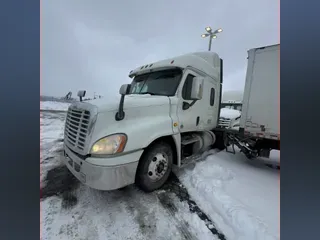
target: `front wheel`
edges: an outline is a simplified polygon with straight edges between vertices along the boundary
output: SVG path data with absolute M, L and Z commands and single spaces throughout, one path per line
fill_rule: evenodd
M 144 191 L 149 192 L 153 191 L 162 187 L 167 180 L 169 176 L 172 169 L 173 156 L 173 152 L 171 146 L 165 142 L 161 142 L 152 145 L 145 150 L 145 152 L 140 160 L 137 171 L 136 176 L 136 185 Z

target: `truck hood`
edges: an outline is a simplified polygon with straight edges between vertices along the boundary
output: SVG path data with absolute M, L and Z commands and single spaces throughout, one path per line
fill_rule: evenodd
M 131 108 L 153 106 L 168 105 L 169 103 L 169 98 L 166 96 L 156 96 L 154 95 L 152 96 L 148 94 L 143 95 L 131 94 L 133 95 L 129 95 L 125 96 L 124 105 L 124 110 Z M 113 97 L 115 98 L 109 97 L 88 101 L 88 103 L 92 104 L 98 108 L 98 112 L 103 112 L 114 111 L 118 110 L 120 100 L 120 96 L 118 97 Z
M 222 108 L 220 111 L 220 118 L 233 119 L 237 118 L 241 116 L 241 112 L 238 110 L 231 109 L 227 108 Z

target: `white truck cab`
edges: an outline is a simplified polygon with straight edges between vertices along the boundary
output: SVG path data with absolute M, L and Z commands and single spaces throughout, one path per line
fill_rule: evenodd
M 241 114 L 242 113 L 238 110 L 226 107 L 225 108 L 221 108 L 220 112 L 219 125 L 221 127 L 223 127 L 229 129 L 237 129 L 239 130 Z
M 224 91 L 222 95 L 221 109 L 220 112 L 219 126 L 230 129 L 239 129 L 240 125 L 240 120 L 242 107 L 243 91 Z
M 94 189 L 105 190 L 114 190 L 135 183 L 144 191 L 152 191 L 161 187 L 168 178 L 173 165 L 180 167 L 183 163 L 206 150 L 215 143 L 216 137 L 212 131 L 218 124 L 221 98 L 222 80 L 222 61 L 216 52 L 195 52 L 138 67 L 129 73 L 129 77 L 133 78 L 132 83 L 121 86 L 120 91 L 121 99 L 116 101 L 108 98 L 98 99 L 88 102 L 76 102 L 69 106 L 65 126 L 64 149 L 63 160 L 71 172 L 83 183 Z

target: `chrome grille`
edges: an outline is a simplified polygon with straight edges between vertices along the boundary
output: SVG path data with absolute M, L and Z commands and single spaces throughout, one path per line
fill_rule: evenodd
M 67 114 L 65 126 L 65 140 L 72 146 L 82 151 L 84 151 L 87 138 L 89 129 L 90 117 L 90 111 L 81 109 L 75 109 L 71 107 L 70 107 Z
M 221 117 L 219 120 L 219 126 L 229 128 L 230 127 L 231 119 L 227 118 L 225 118 Z

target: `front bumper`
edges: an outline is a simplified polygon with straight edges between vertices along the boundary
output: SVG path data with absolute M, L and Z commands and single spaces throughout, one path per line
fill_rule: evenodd
M 98 165 L 90 163 L 90 157 L 85 160 L 80 158 L 75 154 L 66 146 L 64 146 L 64 153 L 62 157 L 62 160 L 75 177 L 84 184 L 92 188 L 100 190 L 115 190 L 134 183 L 136 171 L 140 157 L 143 151 L 142 150 L 138 151 L 128 154 L 112 158 L 98 159 L 101 160 L 105 163 L 102 165 Z M 124 164 L 116 165 L 112 164 L 111 166 L 106 165 L 109 161 L 114 163 L 118 158 L 120 162 L 127 162 Z

